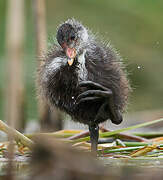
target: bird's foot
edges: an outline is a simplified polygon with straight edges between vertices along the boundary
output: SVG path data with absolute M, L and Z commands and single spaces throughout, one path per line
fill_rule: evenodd
M 98 83 L 97 83 L 90 81 L 83 81 L 79 83 L 79 87 L 87 87 L 88 89 L 92 89 L 93 88 L 94 89 L 107 91 L 109 89 L 103 86 Z
M 112 122 L 116 124 L 120 124 L 122 121 L 122 116 L 120 111 L 115 107 L 115 103 L 114 103 L 112 90 L 105 87 L 97 83 L 90 81 L 84 81 L 79 84 L 79 87 L 86 87 L 90 89 L 91 88 L 95 88 L 92 90 L 88 90 L 82 93 L 78 96 L 76 100 L 76 104 L 78 105 L 81 103 L 83 103 L 89 101 L 95 101 L 100 99 L 104 99 L 104 103 L 101 107 L 97 113 L 97 115 L 95 119 L 95 121 L 98 121 L 98 118 L 111 119 Z M 108 107 L 107 110 L 108 111 L 107 113 L 105 109 L 106 105 Z
M 102 98 L 107 98 L 112 95 L 112 91 L 110 90 L 106 91 L 98 90 L 88 90 L 84 92 L 79 95 L 76 100 L 77 103 L 80 103 L 84 101 L 92 100 L 96 100 Z
M 85 91 L 78 96 L 76 100 L 77 102 L 78 103 L 90 100 L 95 100 L 107 97 L 111 95 L 112 95 L 112 91 L 109 89 L 97 83 L 90 81 L 83 81 L 79 83 L 79 87 L 85 87 L 89 90 Z

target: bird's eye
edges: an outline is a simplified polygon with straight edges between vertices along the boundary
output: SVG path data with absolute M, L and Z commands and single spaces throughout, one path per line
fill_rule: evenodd
M 71 35 L 70 38 L 72 40 L 76 39 L 75 38 L 75 35 Z

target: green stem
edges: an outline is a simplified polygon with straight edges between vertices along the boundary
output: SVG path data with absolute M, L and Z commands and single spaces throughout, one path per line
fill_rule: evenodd
M 135 129 L 147 126 L 157 123 L 162 122 L 163 120 L 163 118 L 160 119 L 148 122 L 143 123 L 136 125 L 125 128 L 124 128 L 110 132 L 101 133 L 101 135 L 99 136 L 104 137 L 108 137 L 118 134 L 118 133 L 126 131 Z
M 100 133 L 100 137 L 109 137 L 114 136 L 122 132 L 135 129 L 151 125 L 157 123 L 162 122 L 163 120 L 163 118 L 156 120 L 144 123 L 143 123 L 136 125 L 125 128 L 124 128 L 117 130 L 109 132 Z M 90 139 L 89 135 L 88 137 L 81 138 L 74 140 L 73 139 L 73 143 L 81 142 L 85 141 L 89 141 Z
M 147 138 L 154 138 L 163 136 L 163 133 L 159 132 L 156 132 L 144 133 L 139 132 L 141 133 L 137 132 L 134 132 L 136 133 L 131 133 L 134 135 Z
M 135 147 L 128 147 L 124 148 L 112 149 L 108 149 L 100 150 L 101 155 L 102 154 L 109 153 L 121 152 L 130 151 L 137 150 L 142 148 L 142 146 L 139 146 Z
M 152 144 L 153 143 L 149 143 L 135 142 L 127 142 L 123 141 L 124 145 L 128 147 L 142 146 L 147 146 Z M 120 145 L 119 143 L 118 145 Z

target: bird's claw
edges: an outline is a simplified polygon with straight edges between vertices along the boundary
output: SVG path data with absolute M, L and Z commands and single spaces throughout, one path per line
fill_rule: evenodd
M 79 87 L 87 87 L 89 90 L 91 88 L 92 90 L 92 88 L 96 90 L 101 90 L 106 91 L 109 89 L 103 86 L 98 83 L 97 83 L 90 81 L 83 81 L 79 83 Z
M 79 105 L 81 103 L 83 103 L 87 101 L 93 101 L 101 99 L 100 97 L 84 97 L 86 98 L 81 98 L 76 101 L 76 104 Z
M 90 90 L 86 91 L 82 93 L 77 97 L 76 102 L 78 102 L 82 100 L 83 99 L 84 101 L 84 99 L 88 101 L 89 100 L 93 100 L 103 98 L 107 98 L 112 95 L 112 91 L 110 90 L 106 91 L 96 90 Z
M 86 87 L 88 90 L 82 93 L 77 97 L 76 102 L 78 104 L 80 104 L 82 101 L 82 103 L 86 101 L 91 101 L 98 100 L 102 98 L 104 98 L 104 96 L 108 96 L 108 95 L 112 94 L 112 91 L 109 89 L 97 83 L 90 81 L 83 81 L 79 83 L 79 87 Z M 104 90 L 104 94 L 103 92 Z

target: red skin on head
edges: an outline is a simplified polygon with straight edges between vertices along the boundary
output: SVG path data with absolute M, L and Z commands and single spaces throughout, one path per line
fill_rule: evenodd
M 62 46 L 63 50 L 65 51 L 67 56 L 69 56 L 67 57 L 71 59 L 75 58 L 76 54 L 76 50 L 73 48 L 69 48 L 66 43 L 63 43 Z

